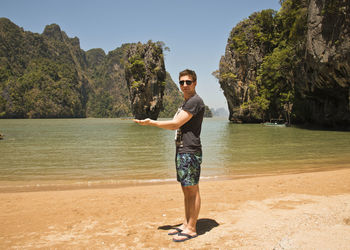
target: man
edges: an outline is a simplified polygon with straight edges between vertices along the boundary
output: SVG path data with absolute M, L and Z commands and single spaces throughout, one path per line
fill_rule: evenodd
M 179 227 L 172 230 L 168 235 L 174 235 L 173 241 L 178 242 L 182 242 L 197 237 L 196 226 L 201 204 L 198 182 L 199 182 L 202 158 L 202 153 L 200 137 L 201 129 L 205 108 L 203 101 L 196 93 L 195 89 L 197 82 L 196 72 L 187 69 L 179 73 L 179 84 L 184 96 L 184 103 L 172 120 L 166 121 L 157 121 L 149 119 L 141 120 L 133 120 L 140 125 L 147 125 L 172 130 L 177 130 L 176 135 L 176 163 L 177 179 L 181 184 L 184 196 L 185 216 L 184 223 Z

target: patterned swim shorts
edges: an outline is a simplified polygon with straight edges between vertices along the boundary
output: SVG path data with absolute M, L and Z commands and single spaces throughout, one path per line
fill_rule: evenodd
M 181 183 L 182 186 L 192 186 L 198 184 L 200 176 L 202 159 L 202 153 L 198 152 L 198 153 L 191 154 L 193 153 L 178 153 L 177 152 L 175 161 L 176 163 L 177 181 Z

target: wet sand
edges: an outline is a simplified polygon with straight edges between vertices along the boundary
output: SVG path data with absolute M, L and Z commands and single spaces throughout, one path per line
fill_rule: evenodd
M 0 249 L 9 249 L 13 248 L 28 249 L 40 248 L 47 249 L 147 249 L 270 249 L 350 249 L 350 169 L 330 171 L 257 177 L 243 179 L 212 181 L 201 181 L 200 186 L 202 201 L 202 206 L 197 227 L 199 237 L 182 243 L 175 243 L 167 233 L 170 228 L 182 222 L 183 214 L 183 199 L 180 186 L 174 183 L 170 184 L 109 188 L 101 188 L 15 192 L 0 192 Z

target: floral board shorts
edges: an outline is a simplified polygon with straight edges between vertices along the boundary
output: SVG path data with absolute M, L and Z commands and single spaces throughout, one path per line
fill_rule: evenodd
M 203 153 L 200 152 L 196 153 L 178 153 L 177 152 L 175 161 L 176 163 L 177 181 L 181 183 L 182 186 L 192 186 L 198 184 L 200 176 L 202 159 L 202 154 Z

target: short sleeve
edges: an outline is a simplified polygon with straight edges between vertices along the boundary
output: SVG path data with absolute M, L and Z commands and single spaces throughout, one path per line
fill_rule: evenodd
M 192 115 L 196 115 L 200 110 L 200 105 L 201 107 L 199 100 L 200 99 L 195 98 L 191 98 L 183 105 L 182 109 L 192 114 Z

